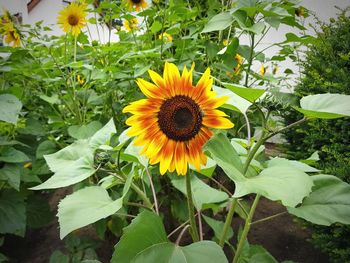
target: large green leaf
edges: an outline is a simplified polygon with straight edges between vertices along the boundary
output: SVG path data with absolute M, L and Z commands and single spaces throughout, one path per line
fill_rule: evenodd
M 296 107 L 297 110 L 302 113 L 307 117 L 315 118 L 328 119 L 339 118 L 345 116 L 350 116 L 350 95 L 334 94 L 327 93 L 323 94 L 311 95 L 304 97 L 300 100 L 300 104 L 301 108 Z
M 114 201 L 109 197 L 108 192 L 104 188 L 97 186 L 90 186 L 77 191 L 72 194 L 67 196 L 59 203 L 58 210 L 58 215 L 60 227 L 60 235 L 61 239 L 74 230 L 83 227 L 115 213 L 122 207 L 123 202 L 123 198 L 120 198 Z
M 308 172 L 310 173 L 315 172 L 319 172 L 321 171 L 305 163 L 293 160 L 289 160 L 284 158 L 276 157 L 266 162 L 268 163 L 268 167 L 278 166 L 282 164 L 285 165 L 290 165 L 304 172 Z
M 226 263 L 228 262 L 220 246 L 214 242 L 210 241 L 200 241 L 187 246 L 181 247 L 171 243 L 162 243 L 152 246 L 138 254 L 132 261 L 134 263 L 151 263 L 158 262 L 181 263 L 199 263 L 197 262 L 206 263 Z
M 225 223 L 221 221 L 216 220 L 210 217 L 203 215 L 202 215 L 206 223 L 213 229 L 214 233 L 215 236 L 217 240 L 221 240 L 220 239 L 223 233 L 224 225 Z M 233 231 L 232 228 L 229 228 L 226 238 L 226 240 L 227 240 L 231 239 L 233 235 Z
M 24 198 L 17 191 L 10 189 L 5 189 L 0 192 L 0 233 L 4 234 L 9 233 L 24 237 L 26 226 L 26 218 Z
M 242 173 L 243 171 L 243 166 L 240 159 L 239 155 L 231 144 L 227 137 L 224 134 L 220 133 L 211 137 L 203 147 L 203 150 L 208 153 L 213 160 L 221 167 L 230 178 L 234 181 L 244 180 L 245 178 Z
M 95 149 L 102 145 L 104 145 L 109 142 L 109 140 L 112 134 L 117 132 L 116 131 L 115 127 L 112 117 L 107 124 L 101 129 L 98 131 L 90 138 L 89 143 L 90 146 Z
M 239 84 L 224 83 L 223 85 L 228 89 L 229 89 L 241 97 L 248 101 L 253 103 L 254 102 L 262 96 L 265 92 L 266 91 L 262 89 L 246 88 L 245 86 L 237 85 Z
M 229 89 L 220 88 L 220 87 L 213 85 L 213 90 L 217 93 L 219 97 L 226 96 L 228 97 L 228 99 L 224 105 L 221 107 L 228 109 L 236 111 L 241 113 L 245 113 L 252 104 L 251 102 L 245 99 L 233 92 Z
M 19 191 L 21 175 L 20 174 L 20 167 L 17 165 L 9 164 L 5 164 L 3 168 L 0 169 L 0 180 L 5 181 L 12 187 L 18 191 Z
M 53 153 L 57 150 L 56 148 L 56 144 L 54 142 L 47 140 L 39 144 L 36 151 L 36 158 L 38 159 L 43 158 L 44 155 L 52 154 Z
M 220 191 L 209 186 L 199 179 L 194 175 L 192 176 L 191 177 L 191 181 L 192 191 L 195 207 L 196 205 L 197 209 L 202 209 L 204 204 L 206 204 L 217 203 L 222 202 L 228 199 L 228 195 L 224 192 Z M 180 191 L 186 195 L 186 177 L 176 176 L 171 181 L 175 188 L 176 188 Z
M 48 179 L 48 180 L 41 184 L 32 188 L 32 190 L 51 189 L 56 188 L 63 187 L 77 183 L 87 178 L 93 174 L 96 170 L 93 165 L 94 160 L 93 155 L 94 151 L 89 145 L 87 140 L 80 140 L 57 152 L 53 154 L 44 156 L 47 163 L 54 175 Z
M 337 222 L 345 224 L 350 224 L 350 185 L 331 175 L 325 175 L 317 175 L 310 177 L 313 179 L 314 185 L 310 196 L 306 197 L 300 206 L 294 208 L 288 207 L 288 212 L 313 223 L 321 225 L 330 225 Z
M 0 157 L 0 161 L 6 162 L 9 163 L 19 163 L 26 162 L 30 160 L 27 155 L 20 151 L 12 147 L 9 147 L 2 151 Z
M 75 125 L 71 126 L 68 128 L 68 132 L 70 136 L 76 139 L 87 139 L 94 135 L 96 132 L 102 128 L 102 124 L 98 121 L 93 121 L 86 125 Z
M 223 30 L 230 26 L 233 21 L 234 21 L 232 15 L 228 12 L 223 12 L 221 13 L 220 13 L 211 18 L 202 31 L 202 33 L 205 33 L 214 31 Z
M 17 123 L 18 116 L 22 107 L 22 103 L 18 100 L 18 98 L 13 95 L 9 94 L 3 94 L 1 95 L 0 96 L 0 120 L 3 121 L 15 124 Z
M 313 184 L 312 179 L 304 172 L 289 165 L 284 165 L 269 167 L 263 170 L 258 176 L 247 178 L 242 181 L 235 181 L 236 188 L 235 190 L 234 197 L 241 197 L 248 194 L 253 193 L 259 194 L 273 201 L 279 200 L 286 206 L 294 207 L 298 204 L 302 202 L 303 198 L 309 195 Z
M 55 174 L 43 183 L 30 189 L 34 190 L 50 189 L 68 186 L 80 182 L 95 173 L 96 169 L 94 166 L 94 152 L 99 146 L 107 144 L 112 134 L 116 132 L 113 120 L 112 118 L 103 128 L 98 131 L 88 140 L 79 140 L 55 153 L 54 154 L 46 155 L 44 157 L 50 169 Z
M 249 249 L 248 247 L 241 256 L 239 262 L 255 263 L 259 262 L 260 263 L 278 263 L 278 261 L 263 247 L 259 245 L 249 245 Z
M 114 253 L 111 262 L 114 263 L 130 263 L 139 253 L 143 251 L 149 247 L 159 244 L 168 242 L 167 236 L 161 219 L 160 217 L 153 213 L 145 210 L 139 214 L 136 218 L 132 220 L 131 224 L 125 228 L 124 227 L 124 232 L 119 242 L 116 244 Z M 160 262 L 158 259 L 154 262 Z

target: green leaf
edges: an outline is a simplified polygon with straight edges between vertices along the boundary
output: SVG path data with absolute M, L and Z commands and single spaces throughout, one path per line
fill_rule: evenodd
M 56 150 L 56 144 L 54 142 L 47 140 L 39 144 L 36 151 L 36 158 L 39 159 L 44 157 L 44 155 L 51 154 L 55 152 Z
M 132 262 L 135 263 L 146 263 L 163 262 L 186 263 L 199 263 L 197 262 L 206 263 L 226 263 L 228 262 L 225 255 L 222 250 L 221 247 L 214 242 L 210 241 L 200 241 L 187 246 L 181 247 L 171 243 L 162 243 L 152 246 L 138 254 Z
M 120 198 L 114 201 L 109 197 L 108 192 L 104 188 L 97 186 L 90 186 L 77 191 L 72 194 L 67 196 L 59 203 L 58 210 L 58 215 L 60 227 L 60 238 L 62 239 L 72 231 L 90 224 L 116 213 L 122 206 L 123 202 L 123 198 Z
M 69 256 L 68 256 L 64 254 L 60 251 L 59 250 L 55 250 L 51 255 L 50 258 L 49 263 L 69 263 L 70 261 Z
M 244 180 L 245 178 L 242 173 L 243 171 L 243 166 L 240 159 L 239 155 L 231 144 L 227 137 L 224 134 L 220 133 L 211 137 L 203 147 L 203 150 L 209 154 L 210 156 L 225 172 L 233 181 L 237 181 Z
M 214 31 L 223 30 L 230 26 L 233 21 L 234 21 L 233 18 L 229 12 L 223 12 L 221 13 L 220 13 L 211 18 L 202 31 L 202 33 L 205 33 Z
M 109 142 L 109 140 L 112 134 L 115 133 L 116 133 L 115 124 L 114 126 L 113 118 L 111 118 L 109 122 L 101 129 L 98 131 L 90 138 L 89 143 L 90 146 L 95 149 L 102 145 L 104 145 Z
M 150 28 L 152 33 L 154 34 L 158 32 L 162 29 L 162 23 L 156 20 L 155 20 Z
M 258 262 L 261 263 L 278 263 L 278 261 L 263 247 L 259 245 L 250 245 L 249 248 L 247 257 L 248 257 L 247 263 L 256 263 Z
M 102 124 L 98 121 L 93 121 L 86 125 L 74 125 L 69 127 L 68 130 L 68 134 L 72 137 L 76 139 L 87 139 L 93 136 L 96 132 L 102 128 Z
M 225 96 L 229 97 L 225 104 L 221 107 L 239 112 L 244 113 L 245 113 L 252 104 L 251 102 L 245 99 L 228 89 L 221 88 L 217 86 L 213 85 L 213 90 L 217 93 L 219 97 Z
M 296 208 L 288 207 L 288 212 L 294 215 L 302 218 L 315 224 L 324 225 L 328 226 L 337 222 L 345 224 L 350 224 L 350 185 L 331 175 L 325 175 L 321 174 L 310 177 L 313 179 L 314 185 L 312 192 L 308 197 L 306 197 L 302 204 Z
M 289 165 L 282 165 L 265 168 L 258 176 L 247 178 L 242 181 L 235 181 L 236 188 L 235 190 L 234 197 L 241 197 L 248 194 L 253 193 L 259 194 L 273 201 L 280 200 L 283 205 L 293 207 L 302 202 L 303 198 L 309 195 L 313 184 L 312 179 L 305 173 Z
M 0 161 L 1 161 L 9 163 L 21 163 L 25 162 L 30 161 L 29 157 L 27 155 L 20 151 L 12 147 L 10 147 L 5 149 L 1 152 Z
M 268 163 L 268 167 L 270 167 L 282 165 L 291 165 L 291 166 L 300 170 L 304 172 L 319 172 L 321 171 L 304 163 L 297 161 L 293 160 L 289 160 L 284 158 L 275 157 L 267 162 Z
M 350 95 L 334 94 L 327 93 L 323 94 L 311 95 L 304 97 L 300 100 L 300 104 L 301 108 L 296 107 L 296 111 L 297 110 L 302 113 L 307 117 L 314 118 L 328 119 L 339 118 L 345 116 L 350 116 Z
M 26 218 L 24 198 L 17 191 L 10 189 L 5 189 L 0 192 L 0 233 L 4 234 L 8 233 L 10 234 L 14 234 L 19 236 L 24 237 L 26 226 Z
M 32 195 L 28 197 L 26 210 L 27 212 L 27 225 L 32 228 L 39 228 L 44 226 L 50 223 L 53 218 L 53 214 L 50 210 L 50 207 L 46 199 L 39 195 Z
M 141 252 L 148 248 L 157 244 L 164 243 L 168 242 L 167 236 L 165 231 L 164 226 L 159 216 L 151 212 L 145 210 L 138 215 L 135 219 L 133 219 L 130 225 L 124 228 L 124 233 L 121 238 L 119 242 L 116 244 L 114 253 L 112 258 L 111 263 L 128 263 L 133 262 L 133 259 Z M 162 262 L 157 260 L 154 262 Z
M 202 209 L 204 204 L 218 203 L 221 202 L 225 201 L 228 199 L 228 195 L 224 192 L 212 188 L 199 179 L 194 175 L 191 178 L 192 193 L 193 195 L 194 203 L 197 209 Z M 176 188 L 184 194 L 186 195 L 186 177 L 176 176 L 171 181 L 175 188 Z
M 9 94 L 4 94 L 0 95 L 0 120 L 3 121 L 14 124 L 16 124 L 18 119 L 18 116 L 22 107 L 22 103 L 18 100 L 18 98 L 13 95 Z
M 8 184 L 13 188 L 18 191 L 19 191 L 21 177 L 20 172 L 20 167 L 16 165 L 10 164 L 5 164 L 3 168 L 0 169 L 0 180 L 7 181 Z
M 50 104 L 60 104 L 61 102 L 61 101 L 58 96 L 58 94 L 54 94 L 50 97 L 46 95 L 43 94 L 39 96 L 41 99 L 49 103 Z
M 232 91 L 241 97 L 250 102 L 253 103 L 262 96 L 265 92 L 265 90 L 261 89 L 247 88 L 238 84 L 225 83 L 224 86 Z
M 208 217 L 204 215 L 202 215 L 207 224 L 213 229 L 215 237 L 216 237 L 219 241 L 222 236 L 223 231 L 225 222 L 220 221 L 216 220 L 210 217 Z M 226 238 L 226 240 L 227 240 L 231 239 L 233 235 L 233 231 L 232 228 L 229 228 Z
M 302 43 L 306 45 L 311 44 L 316 44 L 318 42 L 317 38 L 316 38 L 312 36 L 307 35 L 305 36 L 299 37 L 293 33 L 288 33 L 284 36 L 286 36 L 286 39 L 283 43 L 297 42 Z
M 79 182 L 85 179 L 94 174 L 95 170 L 94 166 L 93 149 L 89 145 L 88 140 L 80 140 L 55 153 L 50 155 L 45 155 L 44 157 L 50 169 L 53 173 L 55 174 L 46 181 L 39 185 L 31 188 L 32 190 L 51 189 L 68 186 Z

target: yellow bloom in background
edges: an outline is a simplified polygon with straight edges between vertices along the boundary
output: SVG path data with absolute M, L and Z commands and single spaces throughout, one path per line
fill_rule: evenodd
M 83 85 L 85 82 L 84 78 L 79 74 L 77 76 L 77 80 L 80 85 Z
M 169 34 L 165 32 L 163 32 L 163 33 L 159 35 L 159 39 L 164 39 L 165 42 L 171 42 L 173 41 L 173 37 Z
M 237 53 L 235 56 L 235 59 L 237 63 L 237 65 L 238 66 L 234 67 L 234 73 L 237 74 L 238 74 L 241 68 L 241 66 L 243 63 L 243 57 L 241 56 Z
M 160 164 L 160 173 L 163 174 L 167 171 L 171 172 L 176 171 L 180 175 L 187 174 L 188 164 L 192 164 L 199 171 L 201 164 L 206 165 L 207 157 L 203 152 L 202 147 L 214 133 L 208 128 L 225 129 L 231 128 L 234 126 L 225 113 L 216 109 L 225 103 L 228 98 L 224 97 L 217 98 L 216 93 L 211 90 L 213 82 L 213 80 L 210 76 L 210 69 L 208 68 L 194 87 L 192 83 L 192 75 L 193 67 L 189 71 L 185 66 L 181 76 L 178 69 L 174 64 L 165 62 L 163 77 L 151 70 L 148 71 L 153 83 L 141 79 L 137 79 L 137 84 L 147 98 L 136 101 L 127 106 L 123 110 L 124 113 L 129 112 L 134 115 L 127 119 L 126 124 L 132 127 L 128 131 L 128 136 L 135 136 L 134 145 L 143 147 L 141 154 L 147 156 L 151 165 L 158 163 Z
M 12 22 L 8 22 L 3 28 L 3 33 L 5 43 L 12 46 L 13 47 L 19 47 L 21 43 L 21 37 L 19 32 L 15 27 Z
M 228 46 L 229 42 L 228 39 L 224 39 L 223 41 L 223 45 L 226 46 Z
M 138 24 L 138 22 L 137 18 L 134 18 L 130 20 L 124 20 L 123 24 L 126 30 L 130 32 L 131 31 L 137 28 Z
M 133 10 L 135 8 L 137 12 L 141 11 L 141 9 L 145 9 L 148 5 L 146 1 L 147 0 L 127 0 L 127 3 L 129 7 L 129 10 Z
M 74 2 L 69 5 L 59 12 L 58 21 L 63 31 L 67 33 L 71 33 L 75 36 L 78 36 L 80 34 L 81 30 L 85 25 L 86 27 L 86 9 L 87 5 L 83 2 L 79 3 L 78 2 Z
M 261 76 L 264 76 L 266 72 L 266 68 L 265 68 L 264 64 L 261 64 L 260 69 L 259 71 Z

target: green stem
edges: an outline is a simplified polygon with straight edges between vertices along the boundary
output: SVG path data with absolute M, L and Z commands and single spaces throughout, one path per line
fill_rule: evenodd
M 253 222 L 250 224 L 252 225 L 264 222 L 275 218 L 285 214 L 288 212 L 286 211 L 285 211 L 274 215 L 266 217 L 267 218 L 260 219 Z
M 230 206 L 229 211 L 227 215 L 227 219 L 225 222 L 221 238 L 220 239 L 219 244 L 222 248 L 224 246 L 228 231 L 231 226 L 232 220 L 234 214 L 235 208 L 237 204 L 237 200 L 236 198 L 232 198 L 230 204 Z
M 187 200 L 189 217 L 190 225 L 190 231 L 192 238 L 192 239 L 194 242 L 198 242 L 199 241 L 199 237 L 195 219 L 194 212 L 194 206 L 192 194 L 191 185 L 191 177 L 189 172 L 185 177 L 186 177 L 186 184 Z
M 260 198 L 260 196 L 258 193 L 255 198 L 245 223 L 241 237 L 237 246 L 236 252 L 234 257 L 232 263 L 237 263 L 243 248 L 248 234 L 251 226 L 251 222 L 256 208 Z
M 251 35 L 251 45 L 250 54 L 248 62 L 248 65 L 246 73 L 245 84 L 244 86 L 248 87 L 249 74 L 252 63 L 254 51 L 254 42 L 255 38 L 254 36 L 256 35 L 252 34 Z

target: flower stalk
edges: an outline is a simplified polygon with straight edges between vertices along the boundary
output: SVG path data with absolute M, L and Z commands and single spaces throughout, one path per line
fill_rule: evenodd
M 190 225 L 190 233 L 194 242 L 198 242 L 199 241 L 199 237 L 196 223 L 195 219 L 194 210 L 194 206 L 192 194 L 191 183 L 191 174 L 189 173 L 185 176 L 186 178 L 186 188 L 187 198 L 188 210 Z

